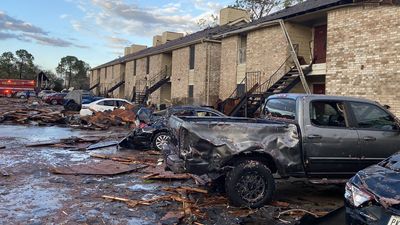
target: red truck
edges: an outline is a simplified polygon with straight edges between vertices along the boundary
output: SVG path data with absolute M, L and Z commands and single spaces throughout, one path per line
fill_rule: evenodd
M 17 93 L 17 92 L 24 91 L 34 91 L 36 86 L 35 80 L 30 80 L 10 79 L 0 79 L 0 96 L 4 96 L 11 97 Z

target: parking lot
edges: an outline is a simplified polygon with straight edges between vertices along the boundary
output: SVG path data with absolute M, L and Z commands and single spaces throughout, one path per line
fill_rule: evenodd
M 314 185 L 305 180 L 277 180 L 277 190 L 273 203 L 257 210 L 231 207 L 224 194 L 222 186 L 219 182 L 199 184 L 198 180 L 187 177 L 174 177 L 163 173 L 162 156 L 157 152 L 120 149 L 114 146 L 89 151 L 82 148 L 78 142 L 74 144 L 81 148 L 74 148 L 69 144 L 48 144 L 57 140 L 78 138 L 104 143 L 111 141 L 117 141 L 126 135 L 130 129 L 123 127 L 112 127 L 107 130 L 85 130 L 68 127 L 68 125 L 17 125 L 9 121 L 1 124 L 0 144 L 3 148 L 0 155 L 0 167 L 2 172 L 0 182 L 0 223 L 5 224 L 114 224 L 192 224 L 261 224 L 269 222 L 276 224 L 295 224 L 306 214 L 321 216 L 343 206 L 343 185 Z M 97 171 L 101 174 L 111 172 L 109 168 L 120 168 L 123 164 L 139 168 L 116 174 L 96 175 Z M 79 175 L 64 175 L 55 173 L 55 169 L 61 170 L 66 168 L 75 168 Z M 138 204 L 133 204 L 126 200 L 132 200 Z M 157 178 L 154 174 L 161 174 Z M 200 180 L 206 180 L 202 176 Z

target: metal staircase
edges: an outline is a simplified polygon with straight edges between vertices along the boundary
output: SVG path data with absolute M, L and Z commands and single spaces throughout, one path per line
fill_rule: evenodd
M 170 81 L 171 73 L 170 69 L 166 66 L 165 69 L 162 70 L 158 73 L 148 79 L 146 77 L 144 80 L 140 80 L 137 85 L 136 91 L 134 95 L 135 95 L 135 103 L 138 104 L 143 104 L 147 101 L 148 97 L 162 86 Z
M 109 89 L 107 90 L 107 94 L 112 92 L 122 85 L 125 84 L 125 76 L 123 73 L 120 77 L 119 82 L 118 82 L 113 86 Z
M 100 85 L 100 81 L 101 80 L 97 79 L 95 84 L 89 88 L 89 92 L 90 91 L 96 88 Z
M 241 88 L 238 87 L 222 104 L 219 108 L 221 111 L 230 116 L 247 117 L 255 117 L 257 111 L 263 103 L 270 95 L 282 93 L 286 93 L 292 89 L 296 84 L 300 82 L 300 73 L 296 66 L 288 66 L 290 57 L 285 60 L 285 61 L 278 69 L 275 73 L 270 76 L 265 82 L 261 82 L 261 72 L 253 72 L 247 73 L 241 84 L 244 85 L 245 93 L 239 94 Z M 303 74 L 308 74 L 311 70 L 311 65 L 303 69 L 302 70 Z

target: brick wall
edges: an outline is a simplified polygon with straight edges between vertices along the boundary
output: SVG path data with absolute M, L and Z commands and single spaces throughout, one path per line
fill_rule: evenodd
M 171 88 L 171 99 L 173 104 L 185 104 L 188 96 L 189 71 L 189 47 L 178 49 L 173 51 L 172 56 L 172 65 Z
M 189 70 L 189 47 L 183 48 L 173 51 L 172 62 L 172 75 L 171 79 L 172 87 L 171 99 L 173 104 L 188 104 L 188 88 L 189 84 L 194 84 L 193 103 L 197 105 L 204 105 L 208 104 L 212 105 L 218 100 L 219 86 L 220 64 L 221 48 L 219 43 L 204 42 L 200 44 L 195 44 L 195 62 L 193 70 Z M 206 98 L 208 94 L 210 98 Z
M 260 71 L 262 75 L 262 81 L 267 80 L 279 67 L 285 60 L 289 55 L 288 47 L 287 43 L 280 26 L 276 25 L 278 26 L 273 26 L 251 32 L 248 34 L 247 45 L 247 55 L 246 68 L 247 72 Z
M 400 14 L 400 7 L 394 6 L 381 6 L 377 7 L 365 6 L 366 7 L 359 6 L 333 10 L 328 13 L 328 35 L 327 66 L 326 85 L 327 93 L 333 95 L 344 95 L 368 98 L 391 106 L 391 110 L 398 116 L 400 116 L 400 104 L 398 100 L 400 96 L 399 88 L 400 80 L 400 21 L 398 18 Z
M 237 64 L 238 52 L 238 36 L 231 36 L 222 40 L 221 47 L 221 67 L 220 80 L 219 97 L 223 100 L 229 97 L 230 94 L 235 90 L 237 82 L 236 81 L 237 67 L 236 69 Z
M 221 44 L 217 43 L 207 43 L 210 51 L 209 54 L 208 66 L 209 80 L 208 84 L 210 85 L 209 88 L 209 102 L 204 104 L 213 105 L 216 103 L 219 98 L 219 93 L 221 82 L 220 84 L 221 64 Z
M 126 62 L 125 69 L 125 94 L 124 94 L 126 99 L 128 100 L 132 100 L 133 92 L 133 88 L 135 85 L 136 76 L 134 76 L 134 60 L 128 62 Z

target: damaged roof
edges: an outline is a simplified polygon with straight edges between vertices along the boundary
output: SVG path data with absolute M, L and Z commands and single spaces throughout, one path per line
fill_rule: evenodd
M 245 25 L 237 26 L 223 25 L 225 26 L 217 26 L 213 28 L 208 28 L 180 38 L 173 40 L 161 45 L 147 48 L 138 52 L 121 57 L 96 67 L 90 70 L 94 70 L 113 65 L 126 62 L 131 60 L 145 57 L 151 55 L 157 54 L 174 49 L 192 44 L 193 44 L 204 39 L 211 38 L 217 35 L 221 35 L 225 33 L 243 28 L 248 27 L 266 22 L 275 20 L 280 19 L 287 19 L 293 17 L 326 9 L 338 6 L 348 4 L 352 4 L 354 0 L 309 0 L 302 3 L 289 7 L 277 12 L 261 18 Z

